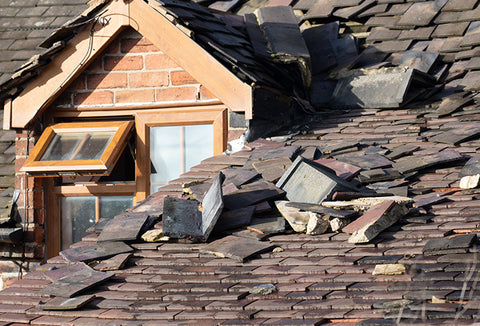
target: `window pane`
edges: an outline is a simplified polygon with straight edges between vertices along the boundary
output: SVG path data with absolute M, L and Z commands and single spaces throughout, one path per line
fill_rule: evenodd
M 83 138 L 85 134 L 83 133 L 57 133 L 54 137 L 50 144 L 48 146 L 45 152 L 40 160 L 44 161 L 69 160 L 73 154 Z
M 124 213 L 126 209 L 133 206 L 133 196 L 100 196 L 100 214 L 99 218 L 112 218 L 117 215 Z
M 213 125 L 190 125 L 185 127 L 185 151 L 186 153 L 185 158 L 186 172 L 192 167 L 200 163 L 204 159 L 213 156 Z
M 180 158 L 180 126 L 167 126 L 165 127 L 154 127 L 150 129 L 150 157 L 152 166 L 151 167 L 151 193 L 156 192 L 156 189 L 161 186 L 166 184 L 170 180 L 176 178 L 180 173 L 181 169 Z
M 78 150 L 77 154 L 71 159 L 76 160 L 96 160 L 100 159 L 106 148 L 110 142 L 114 135 L 114 132 L 98 132 L 96 133 L 91 133 L 85 136 L 87 137 L 85 141 Z
M 71 244 L 80 241 L 87 233 L 84 231 L 95 223 L 95 197 L 60 197 L 60 211 L 62 230 L 61 238 L 62 250 L 67 249 Z
M 159 187 L 166 185 L 168 181 L 179 177 L 181 173 L 188 171 L 191 167 L 200 163 L 200 161 L 213 155 L 213 125 L 209 124 L 207 125 L 170 126 L 162 127 L 152 127 L 150 130 L 150 145 L 151 175 L 150 179 L 151 185 L 150 193 L 155 193 Z

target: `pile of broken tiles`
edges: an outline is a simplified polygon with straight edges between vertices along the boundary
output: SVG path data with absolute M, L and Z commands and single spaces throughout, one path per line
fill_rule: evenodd
M 258 257 L 261 253 L 281 249 L 265 239 L 275 234 L 298 232 L 313 236 L 329 232 L 342 232 L 349 235 L 348 242 L 354 244 L 370 243 L 381 232 L 405 218 L 419 219 L 424 224 L 428 215 L 422 220 L 422 214 L 427 214 L 425 207 L 443 201 L 445 197 L 436 193 L 417 196 L 415 200 L 407 197 L 407 180 L 424 168 L 446 164 L 464 164 L 464 157 L 453 150 L 400 160 L 395 160 L 416 150 L 415 146 L 403 145 L 391 150 L 378 146 L 362 146 L 355 142 L 346 142 L 339 145 L 309 149 L 298 146 L 285 146 L 285 143 L 261 139 L 247 145 L 252 150 L 242 168 L 229 168 L 221 170 L 213 178 L 184 184 L 182 196 L 152 196 L 127 212 L 110 220 L 102 220 L 89 230 L 99 235 L 94 244 L 75 246 L 61 252 L 61 256 L 70 263 L 63 267 L 46 270 L 45 275 L 52 283 L 40 292 L 56 298 L 39 304 L 38 308 L 45 310 L 62 310 L 77 309 L 95 299 L 95 294 L 81 295 L 86 291 L 112 278 L 112 271 L 122 269 L 134 250 L 129 244 L 142 240 L 149 242 L 209 242 L 200 252 L 234 259 L 241 262 Z M 431 240 L 424 248 L 424 255 L 465 252 L 478 241 L 473 234 L 456 238 Z M 477 158 L 471 158 L 464 166 L 459 176 L 468 179 L 468 187 L 475 187 L 471 180 L 480 173 Z M 401 274 L 407 272 L 405 265 L 391 264 L 378 264 L 372 274 Z

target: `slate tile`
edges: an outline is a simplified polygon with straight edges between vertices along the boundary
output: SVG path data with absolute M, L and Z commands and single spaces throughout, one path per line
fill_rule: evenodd
M 124 253 L 126 254 L 121 254 L 114 256 L 111 258 L 103 261 L 93 267 L 95 270 L 102 271 L 106 271 L 117 270 L 122 269 L 128 260 L 132 255 L 131 253 Z
M 360 4 L 354 6 L 338 9 L 333 12 L 333 16 L 338 17 L 340 17 L 346 19 L 351 19 L 356 17 L 363 12 L 372 7 L 376 4 L 376 0 L 364 0 L 366 1 L 361 1 L 357 2 Z
M 120 254 L 125 253 L 132 252 L 133 250 L 130 246 L 122 242 L 106 242 L 100 243 L 94 245 L 90 245 L 72 248 L 65 250 L 61 251 L 60 255 L 70 262 L 89 262 L 95 260 L 107 258 Z
M 104 241 L 132 241 L 137 239 L 142 230 L 145 231 L 145 226 L 148 227 L 153 224 L 153 219 L 150 218 L 150 221 L 148 215 L 138 215 L 124 214 L 114 218 L 107 222 L 99 236 L 97 241 L 101 242 Z
M 356 190 L 352 186 L 336 176 L 333 171 L 313 161 L 305 159 L 301 157 L 297 158 L 277 183 L 277 186 L 286 192 L 286 196 L 288 200 L 316 204 L 321 202 L 325 199 L 332 195 L 335 190 L 340 189 Z M 318 185 L 322 185 L 322 188 L 318 188 Z
M 469 159 L 465 164 L 460 172 L 458 176 L 460 178 L 466 176 L 470 176 L 478 174 L 480 174 L 480 157 L 474 156 Z
M 252 165 L 257 172 L 261 174 L 263 179 L 269 182 L 276 183 L 292 163 L 289 158 L 277 158 L 275 159 L 271 159 L 252 163 Z
M 406 51 L 402 56 L 398 65 L 400 66 L 404 66 L 418 70 L 427 74 L 437 59 L 438 54 L 429 52 L 421 51 Z
M 380 73 L 341 78 L 338 82 L 332 98 L 332 105 L 353 108 L 361 107 L 362 108 L 393 108 L 398 107 L 410 97 L 408 84 L 411 79 L 416 79 L 414 70 L 401 71 L 381 72 Z M 386 51 L 390 53 L 393 51 L 404 51 L 408 48 L 408 44 L 402 45 L 402 43 L 397 43 L 402 46 L 397 49 L 391 49 L 389 45 L 383 41 L 381 50 L 377 45 L 377 51 Z M 381 96 L 376 90 L 380 87 L 386 90 Z M 388 92 L 385 87 L 389 88 Z
M 462 160 L 462 156 L 457 152 L 453 150 L 445 150 L 436 154 L 428 155 L 424 156 L 407 158 L 400 160 L 393 164 L 394 167 L 402 173 L 408 173 L 424 169 L 428 167 L 457 161 Z
M 275 148 L 271 149 L 267 148 L 259 148 L 251 152 L 250 156 L 249 156 L 247 161 L 244 165 L 244 169 L 253 169 L 253 162 L 271 159 L 278 158 L 286 157 L 292 160 L 300 149 L 300 146 L 285 146 L 283 147 Z
M 426 244 L 423 249 L 424 255 L 441 255 L 444 250 L 464 248 L 467 248 L 477 241 L 476 234 L 467 234 L 465 235 L 461 235 L 451 236 L 447 238 L 433 239 L 429 240 Z
M 305 15 L 304 19 L 311 19 L 326 18 L 330 17 L 335 7 L 332 1 L 328 0 L 322 0 L 320 1 L 315 1 L 315 4 L 311 7 L 310 8 Z
M 480 44 L 480 33 L 479 35 L 480 29 L 480 24 L 478 21 L 475 21 L 471 22 L 461 42 L 461 46 L 465 46 L 466 47 L 471 46 L 475 46 Z
M 433 31 L 435 27 L 433 26 L 429 26 L 431 27 L 419 27 L 412 29 L 406 30 L 402 30 L 399 36 L 398 37 L 399 40 L 416 40 L 420 41 L 429 40 Z
M 244 226 L 249 225 L 252 219 L 253 214 L 255 211 L 255 206 L 246 206 L 248 207 L 233 210 L 229 211 L 224 211 L 220 216 L 213 230 L 213 233 L 217 233 L 228 230 L 238 228 Z
M 259 176 L 258 172 L 252 170 L 236 169 L 225 169 L 221 171 L 223 173 L 225 177 L 224 183 L 225 185 L 231 183 L 238 187 L 251 181 L 257 177 L 258 176 Z
M 336 159 L 317 159 L 319 160 L 314 160 L 314 161 L 331 169 L 334 170 L 337 176 L 343 179 L 348 180 L 357 175 L 361 170 L 361 168 L 348 163 L 342 162 Z
M 73 273 L 55 281 L 55 282 L 39 291 L 40 293 L 54 296 L 69 298 L 73 297 L 80 293 L 97 285 L 113 277 L 115 275 L 112 273 L 107 273 L 103 272 L 95 271 L 91 269 L 83 269 Z
M 448 1 L 442 0 L 434 0 L 436 1 L 424 2 L 419 2 L 415 3 L 403 14 L 401 18 L 398 22 L 398 25 L 409 26 L 426 26 L 430 24 L 430 23 L 446 3 Z
M 78 309 L 84 306 L 90 302 L 95 299 L 95 295 L 84 295 L 72 298 L 68 298 L 56 297 L 44 303 L 40 303 L 36 308 L 43 310 L 73 310 Z
M 266 200 L 272 200 L 277 199 L 283 197 L 285 193 L 282 189 L 278 188 L 272 184 L 264 181 L 259 181 L 242 186 L 240 190 L 234 192 L 227 195 L 223 198 L 225 206 L 229 209 L 236 209 L 256 204 L 262 202 Z
M 203 253 L 210 253 L 222 257 L 226 257 L 238 260 L 238 261 L 242 262 L 251 257 L 255 255 L 272 249 L 275 246 L 267 242 L 262 242 L 254 240 L 233 236 L 227 236 L 227 237 L 217 240 L 211 243 L 199 250 Z
M 430 138 L 429 141 L 436 142 L 444 143 L 453 145 L 457 145 L 468 140 L 477 138 L 480 134 L 480 125 L 473 125 L 467 126 L 461 129 L 452 129 L 441 133 L 437 135 Z

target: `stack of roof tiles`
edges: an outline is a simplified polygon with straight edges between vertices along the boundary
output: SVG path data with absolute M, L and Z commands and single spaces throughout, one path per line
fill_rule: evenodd
M 366 244 L 349 243 L 349 233 L 328 231 L 319 235 L 306 235 L 289 230 L 262 234 L 262 242 L 280 248 L 255 255 L 245 261 L 216 257 L 205 252 L 209 244 L 178 241 L 148 243 L 139 239 L 127 241 L 134 251 L 124 265 L 93 287 L 82 292 L 93 295 L 83 307 L 67 311 L 47 309 L 42 305 L 54 301 L 44 289 L 56 282 L 48 272 L 72 264 L 67 255 L 58 256 L 0 293 L 0 321 L 6 323 L 96 325 L 181 324 L 230 325 L 252 324 L 263 325 L 369 325 L 420 324 L 467 325 L 479 320 L 478 259 L 479 189 L 460 189 L 460 178 L 477 174 L 480 127 L 480 111 L 477 103 L 478 73 L 477 1 L 462 0 L 411 2 L 390 0 L 364 1 L 299 1 L 292 3 L 308 38 L 308 26 L 340 20 L 337 28 L 334 39 L 342 39 L 352 31 L 360 40 L 359 55 L 334 60 L 324 67 L 316 66 L 311 50 L 313 73 L 311 99 L 322 90 L 327 94 L 318 98 L 316 120 L 296 129 L 294 134 L 251 143 L 240 152 L 208 158 L 128 212 L 132 216 L 161 217 L 165 196 L 182 197 L 185 184 L 209 179 L 226 169 L 252 169 L 251 163 L 273 157 L 279 148 L 291 149 L 288 159 L 293 160 L 299 155 L 323 162 L 342 162 L 357 168 L 346 171 L 337 168 L 338 175 L 377 192 L 407 195 L 414 201 L 408 214 Z M 372 107 L 331 109 L 328 103 L 344 72 L 354 69 L 377 69 L 399 64 L 419 68 L 417 57 L 404 56 L 407 50 L 427 52 L 434 56 L 433 63 L 425 72 L 430 83 L 405 103 L 401 100 L 396 109 Z M 275 1 L 210 1 L 204 4 L 214 8 L 249 13 L 259 5 L 273 5 Z M 272 203 L 258 208 L 255 216 L 258 220 L 279 216 Z M 95 244 L 99 236 L 94 233 L 73 248 Z M 379 266 L 404 266 L 394 272 L 379 272 Z M 272 183 L 268 173 L 258 177 Z M 171 11 L 183 6 L 172 4 Z M 245 227 L 250 235 L 254 227 Z

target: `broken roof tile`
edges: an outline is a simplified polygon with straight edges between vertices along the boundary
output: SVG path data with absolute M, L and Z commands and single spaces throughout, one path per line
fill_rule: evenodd
M 75 247 L 61 251 L 60 255 L 70 262 L 89 262 L 95 260 L 112 257 L 112 256 L 123 253 L 132 252 L 133 248 L 121 241 L 117 242 L 111 241 L 90 245 Z
M 457 152 L 453 150 L 444 150 L 444 151 L 434 154 L 424 156 L 420 156 L 408 158 L 405 158 L 393 164 L 395 168 L 399 170 L 402 173 L 407 173 L 420 170 L 431 166 L 438 165 L 446 163 L 458 161 L 463 159 L 462 155 Z
M 248 239 L 241 237 L 232 236 L 228 236 L 221 239 L 215 241 L 202 248 L 201 252 L 213 254 L 221 257 L 230 258 L 237 260 L 241 262 L 253 257 L 255 255 L 272 249 L 275 246 L 267 242 L 261 242 L 256 240 Z
M 330 197 L 336 189 L 347 189 L 355 191 L 356 189 L 342 179 L 338 178 L 333 171 L 319 164 L 301 157 L 297 158 L 277 183 L 277 187 L 281 188 L 286 192 L 286 196 L 289 200 L 294 201 L 317 204 Z M 317 189 L 320 184 L 323 189 Z
M 73 297 L 80 293 L 85 291 L 98 284 L 106 281 L 115 275 L 112 273 L 108 273 L 97 271 L 89 268 L 87 269 L 82 269 L 78 271 L 57 280 L 40 291 L 43 294 L 60 297 L 69 298 Z

